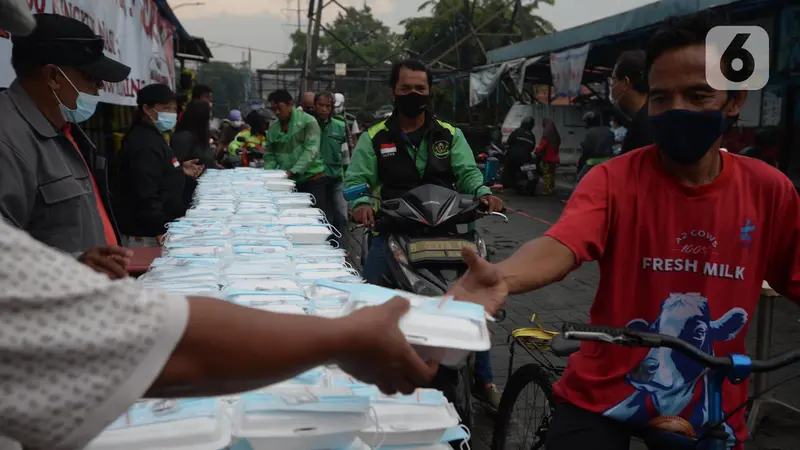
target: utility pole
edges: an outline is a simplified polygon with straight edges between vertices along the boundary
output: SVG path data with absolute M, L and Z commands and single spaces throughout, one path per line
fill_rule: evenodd
M 316 12 L 314 20 L 313 35 L 312 33 L 313 38 L 311 48 L 311 55 L 309 67 L 309 77 L 313 80 L 315 76 L 316 62 L 316 55 L 318 54 L 321 23 L 322 18 L 323 0 L 318 0 Z
M 300 29 L 301 29 L 301 0 L 297 0 L 297 28 Z
M 300 90 L 297 97 L 300 98 L 308 89 L 308 85 L 311 62 L 313 58 L 312 51 L 313 46 L 311 33 L 312 29 L 312 21 L 314 14 L 314 10 L 315 0 L 309 0 L 308 16 L 308 20 L 306 36 L 304 65 L 302 75 Z M 300 0 L 298 0 L 298 10 L 300 6 L 299 4 Z M 298 16 L 298 24 L 299 22 L 299 14 Z

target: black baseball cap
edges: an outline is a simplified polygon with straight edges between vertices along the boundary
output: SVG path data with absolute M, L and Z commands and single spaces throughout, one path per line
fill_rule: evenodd
M 50 64 L 78 69 L 86 74 L 99 80 L 111 82 L 120 82 L 126 79 L 131 70 L 129 67 L 106 56 L 103 51 L 104 47 L 104 42 L 103 38 L 95 34 L 89 26 L 77 20 L 68 17 L 55 14 L 35 14 L 36 27 L 33 32 L 26 36 L 12 36 L 13 47 L 12 52 L 14 58 L 43 65 Z

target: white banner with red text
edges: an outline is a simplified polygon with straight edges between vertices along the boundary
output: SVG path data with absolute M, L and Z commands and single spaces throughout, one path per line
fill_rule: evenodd
M 574 97 L 580 94 L 583 72 L 590 48 L 590 43 L 586 45 L 550 55 L 550 63 L 552 78 L 552 83 L 557 97 Z
M 101 102 L 123 105 L 135 105 L 138 90 L 148 84 L 155 83 L 167 84 L 174 89 L 175 83 L 175 70 L 173 38 L 175 34 L 175 26 L 162 17 L 157 6 L 153 0 L 27 0 L 32 13 L 52 13 L 72 17 L 88 25 L 105 40 L 105 54 L 131 67 L 131 72 L 127 80 L 119 83 L 106 83 L 101 93 Z M 10 64 L 12 44 L 7 33 L 0 31 L 0 60 L 7 64 L 0 64 L 0 87 L 8 87 L 15 78 L 15 74 Z

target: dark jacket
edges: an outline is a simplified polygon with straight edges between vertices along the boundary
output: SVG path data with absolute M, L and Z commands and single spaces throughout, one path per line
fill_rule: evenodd
M 180 162 L 162 136 L 153 125 L 142 123 L 134 126 L 124 141 L 120 155 L 118 192 L 115 198 L 115 205 L 121 232 L 125 235 L 139 237 L 154 237 L 166 232 L 166 224 L 184 215 L 186 211 L 184 197 L 185 177 Z
M 204 165 L 207 168 L 214 168 L 216 163 L 216 156 L 210 146 L 209 142 L 199 142 L 199 139 L 189 131 L 185 130 L 174 133 L 170 141 L 171 147 L 175 155 L 181 163 L 188 160 L 199 159 L 198 164 Z
M 589 129 L 581 145 L 582 149 L 582 159 L 587 160 L 595 158 L 608 158 L 613 157 L 613 149 L 615 142 L 615 138 L 614 133 L 607 127 L 601 126 L 597 126 Z
M 518 128 L 509 135 L 507 141 L 509 160 L 512 160 L 519 164 L 522 164 L 532 158 L 531 154 L 536 147 L 536 137 L 532 131 L 522 128 Z
M 653 144 L 654 142 L 650 128 L 648 106 L 646 103 L 633 118 L 622 146 L 621 154 Z

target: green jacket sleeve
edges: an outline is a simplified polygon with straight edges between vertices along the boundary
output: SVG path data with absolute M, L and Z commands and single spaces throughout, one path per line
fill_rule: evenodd
M 337 146 L 336 148 L 332 148 L 332 159 L 335 165 L 342 165 L 342 155 L 341 146 Z M 339 131 L 339 135 L 344 137 L 345 141 L 347 140 L 345 128 L 347 127 L 342 123 L 335 123 Z
M 265 145 L 265 149 L 263 157 L 264 165 L 264 170 L 274 170 L 278 168 L 278 163 L 276 154 L 274 148 L 274 143 L 267 141 Z
M 350 164 L 345 174 L 344 188 L 348 188 L 358 186 L 366 183 L 374 193 L 377 188 L 377 161 L 369 133 L 363 133 L 359 139 L 352 155 Z M 350 208 L 355 208 L 360 205 L 371 204 L 371 199 L 365 195 L 349 202 Z
M 304 175 L 310 165 L 315 159 L 320 158 L 320 127 L 316 120 L 310 120 L 303 125 L 305 134 L 305 139 L 302 145 L 301 153 L 297 161 L 289 171 L 296 175 Z
M 473 152 L 460 129 L 456 129 L 453 141 L 451 153 L 451 166 L 456 179 L 459 192 L 463 194 L 481 197 L 492 194 L 491 189 L 484 185 L 483 175 L 478 168 L 475 162 Z
M 238 141 L 237 138 L 244 135 L 244 132 L 240 132 L 234 137 L 233 141 L 229 144 L 228 149 L 228 154 L 232 156 L 235 156 L 240 149 L 242 148 L 243 144 L 243 143 Z

